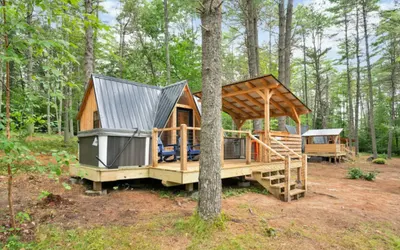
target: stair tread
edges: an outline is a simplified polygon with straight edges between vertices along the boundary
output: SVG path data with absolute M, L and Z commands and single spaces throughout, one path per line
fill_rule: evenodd
M 285 178 L 285 175 L 272 175 L 274 176 L 270 176 L 262 177 L 262 179 L 269 180 L 273 180 Z
M 284 181 L 283 183 L 280 183 L 271 185 L 271 187 L 277 188 L 281 188 L 285 186 L 285 185 Z M 294 185 L 297 183 L 295 182 L 291 182 L 290 185 Z
M 291 196 L 299 194 L 307 192 L 303 189 L 299 189 L 295 188 L 297 189 L 290 190 L 290 194 Z

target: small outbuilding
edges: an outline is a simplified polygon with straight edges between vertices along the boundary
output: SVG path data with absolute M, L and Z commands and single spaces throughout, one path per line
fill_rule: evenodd
M 347 157 L 348 158 L 354 158 L 354 153 L 348 148 L 346 144 L 341 144 L 341 140 L 340 135 L 343 130 L 342 128 L 337 128 L 335 129 L 317 129 L 309 130 L 302 135 L 303 138 L 305 138 L 305 142 L 304 153 L 310 156 L 326 157 L 336 162 Z

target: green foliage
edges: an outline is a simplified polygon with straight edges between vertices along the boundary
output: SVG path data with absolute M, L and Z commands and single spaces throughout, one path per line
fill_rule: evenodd
M 375 177 L 379 174 L 376 172 L 371 172 L 365 173 L 359 168 L 350 168 L 348 172 L 348 178 L 351 179 L 364 179 L 368 181 L 373 181 L 377 178 Z
M 2 246 L 1 241 L 0 244 L 0 248 L 12 250 L 29 249 L 33 249 L 33 243 L 29 243 L 23 242 L 21 241 L 21 237 L 17 235 L 11 235 L 7 240 L 7 241 L 4 246 L 4 248 Z
M 180 231 L 184 232 L 189 233 L 198 239 L 207 239 L 217 230 L 225 230 L 225 223 L 228 219 L 225 214 L 221 214 L 219 217 L 212 221 L 205 221 L 201 219 L 196 211 L 192 216 L 187 219 L 182 219 L 178 220 L 175 224 L 175 228 Z
M 268 193 L 268 191 L 264 188 L 260 188 L 256 186 L 251 186 L 247 188 L 235 188 L 231 187 L 223 188 L 223 198 L 226 198 L 238 196 L 248 193 L 257 193 L 267 195 Z
M 363 178 L 368 181 L 373 181 L 375 180 L 378 173 L 374 172 L 370 172 L 365 174 L 364 173 Z
M 377 164 L 386 164 L 386 160 L 383 158 L 376 158 L 378 159 L 374 159 L 372 162 L 372 163 Z
M 23 212 L 18 212 L 16 215 L 16 219 L 20 224 L 24 224 L 23 223 L 31 221 L 31 217 L 30 217 L 29 213 Z
M 350 168 L 348 172 L 348 178 L 353 179 L 358 179 L 362 178 L 364 174 L 360 168 Z
M 40 195 L 38 197 L 39 200 L 42 200 L 50 195 L 51 193 L 47 191 L 41 191 Z

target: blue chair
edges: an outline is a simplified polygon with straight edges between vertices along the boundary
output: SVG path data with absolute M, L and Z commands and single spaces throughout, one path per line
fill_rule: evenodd
M 177 145 L 175 144 L 168 144 L 167 147 L 174 147 L 174 149 L 172 150 L 165 150 L 164 144 L 163 143 L 160 137 L 158 137 L 158 154 L 159 158 L 158 162 L 163 162 L 161 161 L 170 162 L 177 161 Z M 171 158 L 169 157 L 173 156 L 172 160 L 167 158 Z
M 187 152 L 188 160 L 197 160 L 193 157 L 200 155 L 200 149 L 194 149 L 200 147 L 200 144 L 192 145 L 191 146 L 189 142 L 187 144 Z M 181 138 L 179 138 L 178 141 L 178 150 L 179 150 L 181 143 Z

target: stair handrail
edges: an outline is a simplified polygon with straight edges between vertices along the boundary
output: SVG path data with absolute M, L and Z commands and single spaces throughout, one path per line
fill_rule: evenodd
M 270 135 L 270 139 L 271 139 L 282 146 L 290 152 L 300 158 L 301 158 L 301 155 L 297 153 L 281 142 L 279 141 L 275 138 L 271 136 Z
M 285 157 L 284 156 L 280 154 L 276 151 L 266 144 L 250 133 L 249 134 L 250 138 L 251 138 L 257 142 L 262 146 L 265 147 L 265 148 L 273 153 L 283 160 L 285 160 Z

